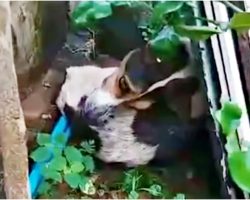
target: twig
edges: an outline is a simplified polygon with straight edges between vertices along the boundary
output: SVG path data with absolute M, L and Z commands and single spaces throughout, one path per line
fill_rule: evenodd
M 219 2 L 223 3 L 225 6 L 231 9 L 235 12 L 245 12 L 243 10 L 233 4 L 226 0 L 219 0 Z

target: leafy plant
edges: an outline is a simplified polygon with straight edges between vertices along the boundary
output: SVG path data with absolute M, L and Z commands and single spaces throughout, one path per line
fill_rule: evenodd
M 138 190 L 140 186 L 140 180 L 142 176 L 142 175 L 139 174 L 139 171 L 135 170 L 131 170 L 125 173 L 125 177 L 123 182 L 122 189 L 127 192 L 129 200 L 130 199 L 138 199 L 139 197 Z
M 83 142 L 80 148 L 77 148 L 73 146 L 68 146 L 62 151 L 62 146 L 66 141 L 63 134 L 61 134 L 53 140 L 49 134 L 42 133 L 37 135 L 37 142 L 39 147 L 32 152 L 30 156 L 34 161 L 41 164 L 41 172 L 45 180 L 39 187 L 38 192 L 40 195 L 50 193 L 55 185 L 63 182 L 64 180 L 68 185 L 68 186 L 74 190 L 78 189 L 87 194 L 91 194 L 95 193 L 95 189 L 92 181 L 90 176 L 93 172 L 95 167 L 93 157 L 90 155 L 94 153 L 95 146 L 93 141 L 87 142 L 88 141 Z
M 161 197 L 163 196 L 162 191 L 162 186 L 161 186 L 157 184 L 154 184 L 152 185 L 148 188 L 141 188 L 141 190 L 147 191 L 149 194 L 155 197 Z
M 185 195 L 181 193 L 180 193 L 176 194 L 176 196 L 172 199 L 185 199 Z
M 238 31 L 243 31 L 250 28 L 250 12 L 243 12 L 237 7 L 227 1 L 219 1 L 235 11 L 235 12 L 229 23 L 219 22 L 204 18 L 197 18 L 192 15 L 192 10 L 194 6 L 190 1 L 162 1 L 151 3 L 152 2 L 136 1 L 113 1 L 107 0 L 105 1 L 82 1 L 75 9 L 71 17 L 73 23 L 77 28 L 84 29 L 91 29 L 98 32 L 99 28 L 98 22 L 102 19 L 113 15 L 113 9 L 116 7 L 122 6 L 128 9 L 141 8 L 141 12 L 147 11 L 150 15 L 142 20 L 137 20 L 138 28 L 142 29 L 142 34 L 146 42 L 149 42 L 150 46 L 155 54 L 162 60 L 174 61 L 179 55 L 179 51 L 181 47 L 181 37 L 187 37 L 196 41 L 205 40 L 215 34 L 219 34 L 231 29 Z M 213 28 L 207 26 L 198 26 L 194 23 L 190 25 L 190 22 L 195 22 L 195 20 L 199 20 L 214 24 L 217 27 Z
M 228 154 L 227 158 L 230 172 L 231 175 L 236 184 L 243 190 L 249 192 L 250 192 L 250 181 L 249 183 L 250 177 L 250 149 L 249 147 L 246 151 L 242 151 L 239 146 L 237 137 L 236 132 L 237 127 L 239 126 L 241 117 L 242 115 L 242 111 L 239 106 L 234 103 L 230 102 L 225 102 L 220 110 L 217 111 L 215 115 L 216 118 L 221 125 L 222 129 L 222 131 L 225 135 L 227 140 L 226 147 Z
M 160 198 L 169 198 L 170 196 L 168 192 L 163 187 L 159 180 L 155 179 L 155 177 L 154 177 L 145 171 L 140 168 L 135 168 L 137 169 L 133 169 L 126 172 L 121 186 L 122 190 L 126 192 L 128 195 L 128 199 L 138 199 L 139 197 L 140 192 L 144 191 L 145 192 L 146 192 L 153 197 Z

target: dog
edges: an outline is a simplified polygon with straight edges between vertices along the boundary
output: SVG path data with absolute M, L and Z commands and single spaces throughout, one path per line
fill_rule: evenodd
M 191 58 L 185 46 L 182 46 L 186 53 L 187 66 L 180 68 L 172 67 L 160 62 L 158 58 L 153 56 L 147 49 L 137 49 L 132 51 L 124 58 L 119 67 L 113 67 L 105 69 L 99 69 L 95 66 L 87 66 L 80 68 L 68 68 L 66 81 L 57 100 L 57 104 L 60 109 L 71 121 L 73 134 L 78 131 L 83 139 L 94 139 L 98 147 L 96 156 L 103 161 L 109 163 L 124 163 L 128 167 L 134 167 L 140 165 L 145 165 L 149 163 L 166 161 L 168 163 L 173 161 L 183 153 L 191 148 L 197 135 L 206 132 L 204 118 L 191 119 L 189 109 L 190 99 L 198 89 L 198 82 L 196 78 L 192 76 L 192 70 L 188 67 Z M 188 114 L 182 118 L 181 113 L 177 111 L 181 107 L 180 102 L 183 102 Z M 185 97 L 185 99 L 179 101 L 175 98 Z

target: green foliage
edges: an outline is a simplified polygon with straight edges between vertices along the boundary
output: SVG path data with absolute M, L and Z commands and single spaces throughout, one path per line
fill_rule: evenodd
M 64 151 L 64 153 L 68 162 L 72 163 L 77 162 L 81 162 L 83 158 L 83 156 L 80 150 L 75 147 L 71 146 L 67 146 Z
M 50 158 L 52 154 L 51 153 L 47 147 L 40 147 L 38 148 L 34 151 L 31 153 L 30 157 L 36 162 L 42 162 L 46 161 Z
M 220 110 L 217 111 L 215 115 L 216 119 L 218 120 L 227 139 L 226 148 L 228 154 L 227 161 L 228 159 L 229 170 L 232 177 L 235 183 L 243 190 L 247 192 L 250 192 L 250 181 L 249 183 L 250 177 L 250 148 L 249 148 L 245 151 L 241 151 L 239 147 L 236 131 L 237 128 L 240 124 L 240 120 L 242 115 L 242 111 L 239 106 L 234 103 L 230 102 L 225 102 Z
M 129 170 L 129 171 L 125 173 L 125 176 L 122 187 L 124 191 L 127 191 L 125 192 L 130 193 L 131 191 L 135 191 L 139 189 L 141 181 L 140 183 L 140 180 L 142 175 L 140 174 L 138 170 L 134 169 L 133 170 Z
M 142 34 L 144 38 L 150 45 L 156 55 L 163 60 L 171 61 L 172 59 L 176 60 L 179 55 L 179 49 L 181 41 L 179 40 L 180 36 L 189 38 L 196 41 L 206 40 L 211 36 L 215 34 L 219 34 L 231 29 L 238 31 L 246 30 L 250 28 L 250 13 L 246 12 L 235 13 L 229 23 L 223 23 L 211 20 L 205 18 L 200 20 L 215 24 L 217 28 L 213 28 L 208 26 L 198 26 L 194 23 L 196 19 L 192 14 L 192 10 L 194 6 L 191 1 L 163 1 L 155 2 L 154 5 L 150 2 L 140 1 L 107 1 L 85 1 L 80 3 L 75 9 L 72 15 L 72 23 L 76 25 L 79 28 L 99 30 L 98 21 L 99 20 L 106 17 L 113 16 L 113 8 L 121 6 L 128 8 L 126 9 L 143 8 L 141 12 L 149 11 L 150 16 L 138 21 L 138 28 L 142 29 Z
M 112 9 L 110 3 L 105 1 L 82 1 L 84 2 L 80 2 L 73 12 L 72 14 L 72 18 L 74 23 L 74 26 L 78 28 L 90 28 L 95 29 L 95 25 L 97 22 L 97 20 L 110 16 L 112 13 Z
M 47 180 L 52 180 L 56 183 L 61 183 L 62 181 L 62 177 L 61 173 L 55 170 L 50 168 L 51 167 L 44 166 L 42 169 L 42 173 L 43 177 Z
M 145 2 L 129 1 L 116 1 L 105 0 L 101 1 L 84 1 L 80 2 L 73 12 L 71 16 L 72 22 L 74 27 L 78 29 L 85 28 L 91 29 L 97 31 L 99 27 L 98 26 L 98 20 L 111 16 L 113 13 L 113 7 L 120 7 L 120 6 L 132 8 L 141 7 L 147 7 L 147 5 Z
M 175 31 L 182 36 L 184 36 L 196 41 L 205 40 L 209 38 L 213 35 L 216 34 L 221 33 L 221 31 L 215 28 L 211 28 L 206 26 L 200 26 L 182 25 L 177 25 L 179 26 L 175 26 Z
M 54 143 L 58 146 L 60 147 L 61 146 L 66 144 L 67 140 L 64 134 L 60 134 L 56 135 L 53 139 L 53 143 Z
M 95 151 L 95 147 L 94 140 L 89 140 L 91 141 L 85 141 L 81 142 L 80 146 L 82 147 L 82 151 L 89 154 L 93 154 Z
M 70 171 L 72 171 L 74 173 L 79 173 L 83 171 L 85 167 L 84 166 L 82 163 L 83 162 L 76 162 L 72 163 L 70 167 Z
M 90 154 L 94 154 L 94 142 L 92 141 L 88 142 L 88 141 L 83 142 L 80 148 L 77 148 L 73 146 L 68 146 L 62 151 L 62 144 L 65 144 L 66 140 L 63 134 L 59 135 L 59 136 L 52 139 L 49 134 L 41 133 L 43 134 L 38 134 L 37 138 L 38 148 L 33 151 L 30 156 L 34 161 L 41 164 L 41 172 L 45 180 L 41 185 L 38 190 L 40 195 L 49 196 L 45 193 L 51 193 L 52 189 L 55 185 L 64 181 L 74 190 L 77 189 L 88 194 L 89 193 L 93 193 L 95 190 L 94 186 L 89 176 L 94 172 L 95 166 L 94 161 Z
M 175 59 L 179 52 L 178 51 L 181 43 L 179 35 L 176 34 L 173 28 L 169 27 L 164 27 L 158 34 L 156 37 L 149 41 L 149 46 L 150 44 L 151 48 L 156 55 L 159 55 L 159 58 L 163 60 L 166 59 Z
M 37 138 L 37 142 L 40 146 L 44 146 L 49 145 L 51 138 L 49 134 L 45 133 L 42 133 L 38 134 Z
M 63 151 L 60 147 L 66 140 L 62 136 L 52 139 L 49 134 L 38 134 L 37 138 L 38 148 L 31 153 L 33 159 L 41 164 L 41 172 L 45 180 L 38 188 L 38 194 L 46 198 L 54 198 L 58 190 L 57 185 L 64 182 L 74 191 L 78 190 L 87 195 L 93 195 L 97 192 L 91 176 L 95 169 L 95 166 L 93 158 L 91 154 L 95 153 L 95 146 L 94 141 L 86 141 L 82 142 L 79 148 L 72 146 L 67 146 Z M 139 168 L 127 171 L 125 174 L 120 188 L 128 194 L 128 199 L 138 199 L 141 191 L 145 191 L 153 197 L 161 198 L 165 198 L 167 193 L 163 191 L 163 186 L 152 176 L 148 174 L 145 170 Z M 55 157 L 52 157 L 53 153 Z
M 140 168 L 136 168 L 125 172 L 125 175 L 123 179 L 121 188 L 124 191 L 128 194 L 128 198 L 131 199 L 138 199 L 139 197 L 139 192 L 144 191 L 151 195 L 152 197 L 157 198 L 165 198 L 165 199 L 170 197 L 169 193 L 164 190 L 163 187 L 162 183 L 151 174 L 147 171 L 144 170 Z
M 133 190 L 131 191 L 130 191 L 128 195 L 128 199 L 138 199 L 139 197 L 139 196 L 138 192 L 137 192 Z
M 250 12 L 241 12 L 239 13 L 235 13 L 230 22 L 229 25 L 230 28 L 235 30 L 238 31 L 244 31 L 249 29 L 250 25 Z
M 161 197 L 162 195 L 162 187 L 161 186 L 157 184 L 154 184 L 152 185 L 148 188 L 142 188 L 141 190 L 147 191 L 148 193 L 155 197 Z
M 176 195 L 173 199 L 185 199 L 185 194 L 179 193 L 177 194 Z
M 47 199 L 52 198 L 53 198 L 54 194 L 56 193 L 56 189 L 53 184 L 49 183 L 51 182 L 44 181 L 39 185 L 38 190 L 38 195 L 42 195 L 42 197 Z
M 242 112 L 240 108 L 237 104 L 230 102 L 225 102 L 222 107 L 222 109 L 217 112 L 215 116 L 216 116 L 216 118 L 220 123 L 224 134 L 228 135 L 235 132 L 240 123 Z
M 157 3 L 153 10 L 153 12 L 150 21 L 150 27 L 154 28 L 158 28 L 163 26 L 163 22 L 165 22 L 169 24 L 173 24 L 173 20 L 175 24 L 176 22 L 177 17 L 178 16 L 174 15 L 177 11 L 181 9 L 184 3 L 183 1 L 164 1 L 166 2 L 161 2 Z M 165 19 L 168 18 L 168 20 Z
M 63 171 L 65 168 L 67 164 L 66 159 L 62 156 L 57 156 L 59 157 L 55 157 L 49 162 L 48 166 L 49 165 L 51 169 L 58 171 Z
M 87 155 L 85 156 L 84 156 L 82 160 L 85 165 L 85 170 L 91 173 L 93 173 L 94 169 L 95 165 L 94 167 L 94 162 L 93 157 Z
M 240 151 L 236 151 L 229 154 L 228 159 L 229 165 L 229 169 L 232 177 L 236 184 L 243 190 L 247 192 L 250 192 L 250 150 L 249 148 L 248 151 L 244 152 Z
M 67 173 L 69 174 L 65 174 L 64 177 L 65 182 L 73 189 L 75 189 L 79 187 L 79 183 L 80 184 L 82 179 L 81 178 L 80 174 L 76 173 Z

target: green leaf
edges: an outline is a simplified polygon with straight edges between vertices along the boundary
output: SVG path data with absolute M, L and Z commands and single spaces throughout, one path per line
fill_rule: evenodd
M 83 189 L 88 182 L 89 180 L 90 179 L 85 176 L 81 176 L 80 184 L 79 184 L 81 191 Z
M 97 20 L 110 16 L 112 14 L 112 10 L 110 2 L 104 1 L 83 1 L 79 3 L 74 10 L 71 17 L 73 22 L 77 27 L 82 28 L 86 28 L 93 27 L 94 23 L 96 23 Z
M 238 13 L 235 13 L 231 19 L 230 21 L 230 25 L 229 25 L 231 29 L 234 29 L 238 31 L 242 31 L 250 29 L 250 12 L 242 12 Z
M 84 141 L 80 143 L 82 144 L 80 144 L 83 149 L 82 150 L 87 153 L 92 154 L 95 152 L 95 147 L 94 140 L 89 140 L 91 141 Z
M 179 193 L 177 193 L 175 197 L 172 199 L 185 199 L 185 194 Z
M 45 167 L 42 169 L 42 174 L 45 179 L 48 180 L 50 179 L 60 183 L 62 182 L 62 177 L 60 173 L 58 171 L 50 169 L 51 168 Z
M 64 177 L 65 182 L 72 188 L 75 189 L 78 187 L 81 182 L 81 176 L 77 173 L 67 173 L 69 174 L 65 174 Z
M 94 195 L 96 193 L 96 189 L 93 183 L 90 178 L 88 178 L 84 176 L 82 176 L 81 182 L 79 186 L 81 191 L 86 194 L 90 195 Z
M 146 191 L 153 196 L 157 196 L 155 197 L 159 196 L 158 197 L 162 195 L 162 187 L 161 186 L 157 184 L 154 184 L 149 187 L 151 188 L 142 188 L 142 190 Z
M 139 194 L 135 191 L 131 191 L 128 196 L 128 199 L 138 199 L 139 198 Z
M 182 25 L 179 25 L 175 26 L 175 31 L 182 36 L 184 36 L 196 41 L 205 40 L 212 36 L 212 35 L 221 33 L 221 31 L 214 28 L 209 27 L 205 26 L 200 26 Z
M 53 138 L 53 142 L 57 145 L 62 146 L 60 145 L 65 145 L 67 141 L 66 135 L 63 133 L 57 135 Z
M 39 133 L 37 136 L 37 142 L 40 146 L 44 146 L 50 144 L 51 144 L 51 135 L 46 133 Z
M 81 150 L 79 150 L 76 148 L 72 146 L 69 146 L 65 148 L 64 153 L 68 162 L 72 163 L 77 162 L 82 162 L 83 157 L 80 151 Z
M 248 152 L 242 152 L 240 151 L 234 152 L 228 156 L 228 161 L 230 173 L 233 179 L 238 186 L 243 190 L 247 192 L 250 192 L 250 162 L 249 149 Z
M 125 176 L 123 182 L 122 188 L 128 193 L 131 191 L 132 191 L 136 190 L 140 188 L 142 175 L 139 171 L 138 169 L 132 169 L 130 170 L 126 172 L 125 171 Z
M 63 152 L 62 148 L 57 147 L 53 146 L 52 148 L 52 152 L 54 156 L 55 157 L 62 156 L 62 150 Z
M 70 168 L 73 173 L 79 173 L 83 171 L 84 169 L 84 165 L 80 162 L 76 162 L 72 163 L 72 164 Z
M 164 1 L 166 2 L 161 2 L 157 3 L 155 7 L 154 8 L 152 15 L 151 20 L 150 19 L 152 25 L 162 23 L 167 14 L 173 13 L 174 12 L 178 10 L 183 6 L 184 2 L 180 1 Z
M 217 120 L 221 125 L 223 133 L 226 135 L 228 135 L 236 131 L 237 127 L 239 126 L 241 117 L 242 115 L 242 111 L 240 107 L 236 104 L 231 102 L 225 102 L 220 110 L 215 113 L 215 116 Z
M 233 133 L 232 133 L 226 137 L 227 143 L 226 141 L 225 147 L 227 151 L 228 154 L 230 154 L 236 151 L 239 151 L 240 149 L 237 136 L 236 133 L 237 132 Z
M 160 59 L 165 60 L 174 59 L 179 56 L 179 50 L 181 45 L 181 41 L 179 35 L 176 34 L 172 28 L 168 27 L 164 27 L 158 34 L 156 37 L 149 41 L 149 44 L 151 48 L 155 55 L 157 55 Z
M 111 2 L 112 6 L 129 6 L 130 7 L 132 2 L 130 1 L 108 1 Z
M 52 159 L 49 163 L 51 169 L 59 171 L 62 171 L 66 166 L 66 159 L 64 157 L 60 156 L 61 157 L 56 157 Z
M 52 185 L 49 183 L 45 181 L 43 181 L 38 188 L 38 193 L 39 195 L 48 194 L 50 192 Z
M 31 153 L 30 157 L 36 162 L 43 162 L 48 160 L 52 155 L 52 154 L 47 147 L 38 147 L 36 150 Z
M 95 167 L 93 158 L 92 157 L 87 155 L 88 156 L 84 156 L 83 158 L 83 162 L 85 166 L 86 171 L 90 171 L 88 172 L 93 173 Z

